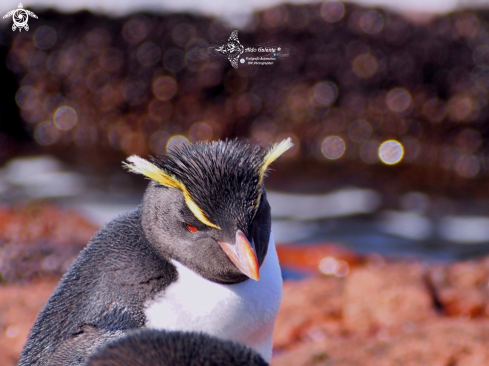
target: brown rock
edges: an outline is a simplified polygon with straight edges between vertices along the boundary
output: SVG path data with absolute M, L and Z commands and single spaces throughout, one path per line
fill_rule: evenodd
M 20 353 L 26 341 L 29 332 L 38 314 L 41 310 L 57 284 L 57 280 L 51 279 L 36 281 L 28 285 L 19 285 L 13 284 L 0 286 L 0 365 L 5 366 L 15 366 L 18 361 Z
M 489 350 L 486 345 L 489 340 L 489 321 L 475 322 L 451 319 L 439 320 L 381 340 L 375 337 L 369 337 L 349 336 L 326 341 L 306 343 L 290 351 L 280 354 L 272 360 L 272 366 L 347 366 L 362 366 L 366 365 L 389 366 L 417 366 L 421 365 L 440 366 L 454 365 L 463 366 L 487 365 L 489 360 Z
M 402 326 L 406 324 L 427 320 L 435 315 L 432 297 L 426 283 L 426 270 L 419 264 L 388 264 L 380 268 L 366 267 L 354 268 L 345 283 L 343 317 L 346 327 L 351 330 L 363 332 L 385 327 L 389 328 Z
M 79 252 L 87 243 L 97 228 L 77 213 L 61 209 L 51 205 L 43 204 L 31 204 L 29 205 L 20 205 L 5 209 L 0 209 L 0 283 L 27 282 L 36 278 L 48 276 L 60 277 L 67 269 Z
M 485 258 L 481 260 L 474 260 L 455 263 L 449 266 L 437 266 L 432 268 L 429 276 L 438 300 L 444 311 L 447 315 L 472 317 L 479 316 L 487 316 L 489 312 L 489 258 Z
M 7 241 L 21 243 L 36 243 L 42 241 L 50 241 L 58 243 L 80 245 L 80 243 L 86 244 L 97 229 L 79 214 L 61 209 L 52 205 L 32 203 L 28 205 L 19 205 L 6 209 L 0 209 L 0 239 Z
M 310 327 L 324 321 L 331 320 L 338 322 L 341 316 L 342 302 L 341 296 L 344 280 L 336 277 L 316 277 L 299 282 L 286 282 L 284 285 L 284 294 L 280 311 L 277 318 L 274 335 L 274 346 L 278 348 L 285 347 L 296 341 L 306 334 Z

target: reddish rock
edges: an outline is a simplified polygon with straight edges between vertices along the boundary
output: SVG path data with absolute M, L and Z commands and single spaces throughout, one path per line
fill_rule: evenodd
M 294 349 L 275 357 L 272 362 L 272 366 L 362 366 L 366 365 L 387 366 L 417 366 L 421 365 L 440 366 L 454 365 L 461 366 L 477 366 L 489 364 L 489 349 L 486 345 L 489 341 L 489 321 L 478 322 L 449 319 L 433 321 L 422 326 L 413 328 L 382 339 L 375 337 L 363 337 L 356 335 L 331 339 L 325 341 L 305 343 Z
M 13 366 L 17 365 L 20 353 L 26 341 L 29 332 L 38 314 L 41 310 L 57 284 L 57 280 L 53 279 L 47 279 L 39 281 L 35 281 L 28 285 L 0 285 L 0 365 L 5 366 Z
M 384 328 L 398 327 L 407 324 L 426 320 L 434 316 L 433 299 L 426 283 L 426 270 L 418 264 L 388 264 L 380 268 L 362 267 L 353 269 L 346 281 L 344 295 L 343 319 L 347 328 L 357 332 L 368 331 Z
M 20 205 L 5 209 L 0 209 L 0 240 L 21 243 L 37 243 L 41 241 L 49 241 L 58 243 L 80 245 L 80 243 L 86 244 L 97 229 L 97 228 L 80 215 L 74 212 L 61 209 L 51 205 L 45 204 L 33 204 L 27 205 Z
M 332 252 L 329 247 L 322 246 L 317 249 L 303 251 L 287 250 L 281 254 L 282 261 L 295 262 L 333 275 L 315 277 L 299 282 L 286 282 L 284 286 L 284 299 L 276 323 L 274 343 L 276 354 L 272 365 L 321 365 L 336 366 L 393 365 L 476 366 L 489 364 L 489 322 L 487 318 L 489 306 L 489 258 L 444 265 L 432 265 L 431 269 L 415 263 L 390 262 L 375 254 L 364 259 L 340 251 Z M 0 366 L 15 366 L 32 323 L 55 287 L 57 278 L 68 266 L 96 229 L 76 214 L 45 205 L 34 205 L 0 211 L 0 277 L 0 346 Z M 451 316 L 464 316 L 456 319 Z
M 97 228 L 77 213 L 60 209 L 50 205 L 40 204 L 32 204 L 5 209 L 0 209 L 0 283 L 26 282 L 36 278 L 48 276 L 60 277 L 67 269 L 79 252 L 87 243 Z
M 333 277 L 316 277 L 299 282 L 286 282 L 284 285 L 284 295 L 280 311 L 277 318 L 274 335 L 274 347 L 281 348 L 290 345 L 306 335 L 310 327 L 319 323 L 332 320 L 338 322 L 341 317 L 342 307 L 342 295 L 344 279 Z
M 275 366 L 301 365 L 354 366 L 374 365 L 385 366 L 446 365 L 472 366 L 489 364 L 489 320 L 484 318 L 487 314 L 489 258 L 446 265 L 434 265 L 428 269 L 419 264 L 413 263 L 367 260 L 367 265 L 354 267 L 346 278 L 320 277 L 299 283 L 286 284 L 282 306 L 277 322 L 275 346 L 281 348 L 271 363 Z M 454 319 L 452 315 L 461 315 L 465 317 Z M 478 320 L 471 320 L 470 316 L 479 316 Z
M 435 266 L 430 271 L 430 279 L 439 302 L 446 314 L 452 316 L 464 316 L 468 317 L 485 316 L 489 315 L 489 258 L 485 258 L 481 260 L 474 260 L 455 263 L 449 266 Z
M 293 245 L 283 244 L 277 245 L 277 251 L 280 263 L 288 268 L 313 272 L 317 273 L 321 272 L 320 265 L 325 258 L 333 258 L 338 261 L 344 262 L 350 266 L 355 265 L 360 263 L 362 259 L 359 255 L 336 244 L 328 243 L 314 243 L 316 244 L 300 245 Z
M 87 243 L 97 228 L 75 212 L 67 211 L 48 204 L 31 204 L 0 209 L 0 365 L 5 366 L 16 365 L 29 331 L 42 308 L 53 291 L 60 277 L 65 271 L 79 252 Z

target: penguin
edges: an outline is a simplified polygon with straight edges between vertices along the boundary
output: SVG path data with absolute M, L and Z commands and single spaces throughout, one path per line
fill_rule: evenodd
M 203 333 L 174 331 L 165 331 L 149 329 L 143 329 L 130 332 L 123 338 L 108 343 L 102 348 L 97 350 L 88 360 L 84 366 L 205 366 L 268 366 L 261 356 L 250 348 L 244 345 L 235 342 L 223 340 Z
M 173 331 L 198 332 L 247 345 L 269 362 L 271 358 L 273 329 L 282 295 L 282 278 L 271 228 L 271 214 L 263 181 L 269 165 L 292 146 L 290 139 L 265 147 L 240 140 L 201 142 L 170 150 L 167 155 L 146 160 L 137 156 L 130 156 L 123 165 L 131 172 L 141 174 L 150 180 L 141 204 L 133 210 L 118 217 L 99 230 L 80 253 L 62 279 L 36 320 L 21 354 L 19 366 L 69 365 L 74 366 L 82 365 L 96 350 L 136 329 L 145 328 Z

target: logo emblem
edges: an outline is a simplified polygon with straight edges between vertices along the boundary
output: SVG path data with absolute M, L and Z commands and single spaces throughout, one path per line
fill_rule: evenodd
M 23 5 L 19 2 L 18 8 L 9 12 L 3 17 L 4 19 L 11 16 L 13 17 L 13 21 L 12 30 L 14 31 L 18 28 L 20 33 L 22 29 L 23 27 L 27 32 L 29 29 L 29 27 L 27 23 L 28 21 L 29 15 L 37 19 L 37 15 L 30 11 L 25 9 L 23 9 Z
M 238 38 L 238 30 L 234 30 L 229 38 L 228 42 L 214 49 L 217 51 L 227 56 L 231 64 L 234 68 L 238 68 L 238 60 L 242 53 L 244 53 L 244 46 L 241 45 Z
M 275 42 L 263 42 L 253 47 L 244 47 L 240 42 L 238 38 L 238 30 L 233 30 L 227 42 L 220 45 L 211 45 L 207 47 L 204 58 L 218 60 L 228 60 L 231 64 L 233 68 L 237 69 L 240 64 L 243 66 L 256 65 L 273 65 L 276 60 L 287 58 L 294 51 L 292 47 L 282 43 L 278 44 Z

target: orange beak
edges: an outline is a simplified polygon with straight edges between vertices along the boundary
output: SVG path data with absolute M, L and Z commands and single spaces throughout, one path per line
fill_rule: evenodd
M 248 240 L 241 230 L 236 231 L 236 240 L 235 245 L 224 242 L 219 242 L 220 246 L 233 263 L 235 264 L 240 271 L 250 278 L 257 281 L 259 280 L 259 268 L 256 253 L 253 245 Z

